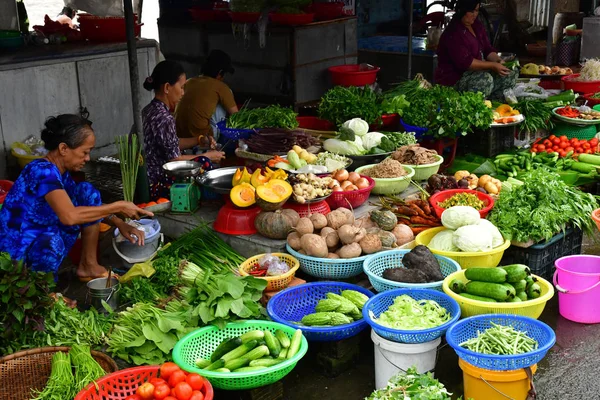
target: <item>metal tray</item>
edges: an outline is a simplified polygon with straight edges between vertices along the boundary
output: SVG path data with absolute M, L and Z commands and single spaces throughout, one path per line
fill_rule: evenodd
M 569 124 L 582 126 L 595 125 L 600 124 L 600 119 L 594 120 L 584 120 L 566 117 L 556 113 L 557 110 L 564 107 L 564 106 L 553 108 L 552 113 L 554 117 Z
M 215 169 L 207 172 L 197 178 L 197 183 L 210 189 L 216 193 L 221 194 L 228 194 L 233 187 L 232 182 L 233 177 L 237 169 L 242 167 L 232 166 L 234 167 L 227 167 Z
M 164 164 L 162 167 L 165 171 L 167 175 L 177 178 L 183 178 L 195 176 L 199 173 L 201 168 L 201 164 L 197 162 L 191 161 L 175 161 Z
M 525 117 L 523 114 L 523 119 L 520 120 L 515 122 L 505 124 L 497 123 L 493 123 L 489 126 L 492 128 L 513 127 L 512 126 L 520 125 L 520 124 L 525 121 Z

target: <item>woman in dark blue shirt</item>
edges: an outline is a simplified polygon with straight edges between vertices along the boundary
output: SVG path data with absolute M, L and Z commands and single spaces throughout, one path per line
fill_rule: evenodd
M 99 222 L 103 219 L 115 226 L 131 241 L 143 245 L 145 235 L 113 214 L 120 213 L 129 218 L 138 219 L 144 215 L 154 215 L 128 202 L 120 201 L 103 206 L 98 190 L 88 183 L 75 183 L 69 173 L 81 170 L 90 159 L 90 153 L 95 144 L 95 136 L 90 121 L 80 116 L 67 114 L 49 118 L 41 135 L 46 147 L 49 151 L 45 158 L 32 161 L 25 167 L 7 195 L 0 213 L 0 251 L 9 253 L 13 260 L 23 260 L 32 270 L 57 273 L 61 263 L 72 247 L 80 233 L 82 238 L 82 257 L 76 273 L 80 280 L 85 281 L 108 275 L 106 269 L 97 263 L 97 249 L 99 233 Z

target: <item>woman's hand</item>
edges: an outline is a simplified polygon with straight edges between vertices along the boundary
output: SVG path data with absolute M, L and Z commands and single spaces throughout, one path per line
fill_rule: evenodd
M 225 158 L 225 153 L 220 151 L 213 150 L 203 153 L 202 155 L 210 159 L 212 163 L 217 163 L 221 161 L 221 160 Z
M 142 231 L 124 222 L 121 225 L 120 223 L 118 227 L 120 234 L 133 244 L 138 244 L 139 246 L 143 246 L 145 241 L 145 232 Z
M 491 69 L 499 75 L 502 76 L 506 76 L 510 74 L 510 70 L 502 64 L 498 62 L 493 62 L 492 65 Z
M 127 217 L 138 221 L 141 217 L 146 216 L 152 217 L 155 215 L 151 212 L 143 209 L 130 202 L 121 201 L 119 204 L 119 212 L 123 214 Z
M 217 144 L 213 136 L 200 136 L 198 142 L 199 146 L 206 148 L 215 149 Z

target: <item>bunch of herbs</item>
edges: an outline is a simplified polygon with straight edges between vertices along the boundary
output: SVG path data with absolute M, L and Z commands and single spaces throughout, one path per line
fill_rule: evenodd
M 276 105 L 272 105 L 264 108 L 250 109 L 245 106 L 238 112 L 230 116 L 227 122 L 227 127 L 237 129 L 254 129 L 271 128 L 294 129 L 298 127 L 297 114 L 293 109 L 283 107 Z
M 410 367 L 405 372 L 401 372 L 389 379 L 388 387 L 375 390 L 366 400 L 407 400 L 411 399 L 428 400 L 451 400 L 452 393 L 449 393 L 442 383 L 435 379 L 431 373 L 419 374 L 415 367 Z
M 345 122 L 353 118 L 360 118 L 370 124 L 372 124 L 380 120 L 381 112 L 377 94 L 367 86 L 362 88 L 353 86 L 349 87 L 336 86 L 328 91 L 322 98 L 318 109 L 319 117 L 333 123 L 339 127 Z
M 552 109 L 545 104 L 542 100 L 532 99 L 523 99 L 513 106 L 513 108 L 519 111 L 526 118 L 519 126 L 519 132 L 534 133 L 541 129 L 549 129 L 553 127 L 552 118 Z

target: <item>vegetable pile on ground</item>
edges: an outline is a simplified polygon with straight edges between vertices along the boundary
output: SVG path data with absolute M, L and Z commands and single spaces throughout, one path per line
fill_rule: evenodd
M 416 283 L 441 282 L 444 278 L 438 261 L 427 247 L 420 245 L 413 249 L 402 258 L 402 267 L 391 267 L 383 271 L 382 278 L 393 281 L 407 283 Z
M 318 140 L 305 131 L 300 129 L 288 130 L 280 128 L 270 128 L 266 129 L 262 129 L 252 135 L 240 144 L 240 148 L 256 154 L 281 155 L 286 154 L 296 145 L 306 149 L 318 144 Z
M 486 219 L 481 219 L 479 212 L 471 206 L 455 206 L 445 210 L 442 214 L 441 219 L 443 226 L 447 229 L 440 232 L 435 235 L 427 246 L 431 249 L 440 251 L 451 252 L 485 252 L 490 251 L 504 244 L 505 240 L 498 228 L 492 223 Z
M 348 324 L 362 319 L 362 309 L 369 297 L 359 292 L 352 290 L 343 290 L 340 295 L 332 292 L 326 294 L 326 298 L 320 300 L 315 307 L 315 312 L 304 316 L 300 322 L 302 325 L 311 326 L 334 326 Z
M 243 107 L 236 113 L 231 115 L 227 121 L 227 128 L 240 129 L 257 129 L 270 128 L 293 129 L 298 128 L 297 114 L 290 108 L 286 108 L 276 105 L 272 105 L 264 108 L 250 109 Z
M 521 242 L 548 240 L 558 233 L 565 230 L 569 225 L 582 230 L 587 234 L 593 234 L 595 227 L 594 223 L 590 216 L 593 210 L 598 207 L 597 199 L 592 195 L 575 188 L 570 187 L 561 180 L 558 174 L 541 169 L 536 169 L 523 175 L 523 184 L 508 192 L 502 192 L 488 218 L 500 231 L 504 237 L 512 241 Z
M 395 298 L 391 306 L 377 317 L 372 311 L 368 312 L 372 320 L 380 325 L 399 330 L 421 330 L 430 329 L 442 325 L 450 320 L 451 316 L 446 309 L 433 300 L 416 300 L 408 295 L 402 295 Z
M 434 163 L 438 160 L 437 151 L 424 148 L 417 144 L 414 145 L 402 146 L 392 153 L 390 157 L 395 160 L 403 164 L 410 165 L 424 165 Z
M 491 322 L 491 327 L 482 332 L 478 331 L 477 337 L 468 340 L 460 343 L 460 346 L 477 353 L 499 355 L 514 355 L 532 352 L 538 348 L 538 344 L 536 340 L 528 336 L 526 332 L 520 331 L 509 326 L 505 326 Z
M 341 207 L 326 215 L 314 213 L 307 217 L 300 218 L 294 227 L 294 231 L 287 236 L 287 243 L 293 249 L 301 253 L 312 257 L 337 259 L 341 258 L 348 259 L 396 247 L 398 239 L 393 231 L 397 224 L 397 218 L 391 211 L 373 211 L 369 218 L 362 218 L 355 221 L 354 214 L 351 210 Z
M 435 379 L 431 373 L 421 374 L 418 373 L 416 367 L 411 367 L 405 372 L 400 373 L 392 377 L 389 381 L 387 387 L 376 390 L 365 400 L 396 400 L 421 399 L 450 400 L 452 393 L 449 393 L 442 383 Z
M 224 339 L 214 351 L 208 359 L 198 358 L 195 363 L 198 368 L 208 371 L 221 372 L 250 372 L 263 370 L 281 363 L 294 357 L 299 351 L 302 338 L 302 331 L 298 328 L 291 338 L 284 332 L 280 330 L 273 332 L 269 330 L 255 330 L 244 333 L 240 336 Z
M 465 277 L 470 281 L 466 283 L 458 279 L 452 280 L 449 285 L 450 289 L 454 292 L 469 299 L 487 302 L 520 302 L 539 298 L 541 295 L 541 286 L 537 283 L 537 278 L 531 276 L 531 271 L 527 266 L 520 264 L 514 264 L 493 268 L 470 268 L 465 271 Z
M 399 225 L 394 229 L 394 233 L 399 237 L 405 238 L 400 245 L 405 244 L 413 240 L 415 235 L 429 228 L 441 226 L 441 223 L 435 212 L 426 200 L 404 200 L 400 198 L 391 196 L 380 197 L 380 201 L 384 209 L 391 211 L 397 216 Z

